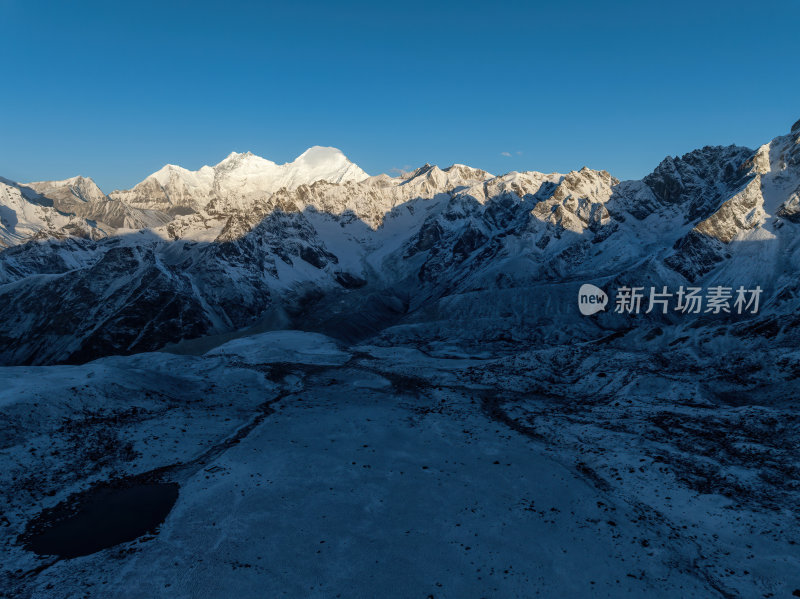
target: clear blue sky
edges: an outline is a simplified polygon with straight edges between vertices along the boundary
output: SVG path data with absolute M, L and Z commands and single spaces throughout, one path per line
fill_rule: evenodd
M 426 163 L 466 163 L 498 173 L 514 170 L 564 171 L 585 166 L 607 169 L 620 178 L 641 178 L 663 158 L 707 144 L 759 145 L 784 132 L 800 117 L 799 2 L 795 0 L 656 2 L 342 2 L 148 2 L 0 0 L 0 119 L 0 175 L 20 181 L 63 178 L 77 174 L 92 176 L 105 191 L 131 186 L 169 161 L 192 169 L 217 162 L 230 152 L 248 150 L 278 162 L 289 161 L 313 144 L 337 146 L 371 174 Z

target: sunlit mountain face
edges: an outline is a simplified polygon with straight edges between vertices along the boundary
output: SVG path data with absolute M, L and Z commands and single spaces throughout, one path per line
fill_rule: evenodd
M 314 146 L 286 165 L 243 152 L 195 171 L 168 164 L 129 190 L 103 191 L 88 177 L 26 183 L 0 179 L 0 545 L 0 592 L 15 597 L 305 596 L 492 597 L 787 597 L 800 594 L 798 505 L 800 320 L 800 124 L 758 148 L 707 146 L 679 157 L 667 157 L 640 181 L 584 167 L 567 173 L 514 172 L 498 174 L 459 164 L 443 168 L 427 164 L 400 176 L 369 175 L 335 148 Z

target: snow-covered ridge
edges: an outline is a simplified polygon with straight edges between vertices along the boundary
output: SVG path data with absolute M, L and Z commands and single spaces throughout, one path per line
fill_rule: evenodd
M 62 180 L 40 181 L 21 184 L 0 178 L 0 247 L 17 245 L 35 238 L 58 238 L 75 236 L 94 239 L 141 229 L 160 228 L 181 215 L 203 213 L 198 222 L 206 222 L 210 211 L 217 218 L 251 210 L 256 203 L 264 201 L 279 189 L 293 190 L 300 186 L 322 181 L 339 184 L 367 179 L 368 175 L 336 148 L 315 146 L 305 151 L 292 162 L 280 165 L 249 152 L 239 153 L 233 152 L 215 166 L 204 166 L 196 171 L 191 171 L 180 166 L 167 164 L 130 190 L 118 190 L 106 195 L 90 177 L 77 176 Z M 207 236 L 208 227 L 204 226 L 197 232 L 190 226 L 195 238 Z
M 104 200 L 108 199 L 96 184 L 90 177 L 77 176 L 64 180 L 31 182 L 24 185 L 30 188 L 39 194 L 48 198 L 58 201 L 67 206 L 72 203 L 77 202 L 88 202 Z
M 97 235 L 97 231 L 82 219 L 60 212 L 54 208 L 52 200 L 48 202 L 46 198 L 41 198 L 31 189 L 0 178 L 0 249 L 22 243 L 32 239 L 75 235 L 92 238 Z
M 111 198 L 73 202 L 71 215 L 58 210 L 54 201 L 26 186 L 4 183 L 3 244 L 21 244 L 33 236 L 45 240 L 0 255 L 0 336 L 16 340 L 0 358 L 8 363 L 79 361 L 111 353 L 145 351 L 184 339 L 233 332 L 265 318 L 271 323 L 285 323 L 310 297 L 322 304 L 314 313 L 304 310 L 301 325 L 354 338 L 376 332 L 402 316 L 415 336 L 414 318 L 445 336 L 470 334 L 491 341 L 516 318 L 539 318 L 541 304 L 560 313 L 558 318 L 515 328 L 514 337 L 553 341 L 590 338 L 594 329 L 570 314 L 569 281 L 604 280 L 625 283 L 756 285 L 781 292 L 781 315 L 795 310 L 796 270 L 800 264 L 796 227 L 800 225 L 800 157 L 797 133 L 792 132 L 756 150 L 740 147 L 708 147 L 665 160 L 642 181 L 619 181 L 607 172 L 584 168 L 566 173 L 513 172 L 498 176 L 459 164 L 444 169 L 429 164 L 398 177 L 367 176 L 335 149 L 313 148 L 285 166 L 248 154 L 233 153 L 216 166 L 190 171 L 169 165 L 137 186 L 150 200 L 134 204 L 113 193 Z M 48 186 L 50 194 L 73 194 L 74 182 Z M 675 337 L 663 332 L 652 343 L 668 342 Z M 54 321 L 69 334 L 52 336 Z M 336 299 L 341 292 L 356 298 L 343 303 Z M 607 329 L 619 325 L 610 314 Z M 351 318 L 355 312 L 369 315 L 364 319 Z
M 22 243 L 33 235 L 101 237 L 138 229 L 154 228 L 161 238 L 206 241 L 225 241 L 241 237 L 274 211 L 302 212 L 309 209 L 341 217 L 347 213 L 376 230 L 405 203 L 412 207 L 417 200 L 453 201 L 457 197 L 463 211 L 472 200 L 483 206 L 492 198 L 515 197 L 530 204 L 531 219 L 550 224 L 557 238 L 566 230 L 581 236 L 586 228 L 596 231 L 606 226 L 616 227 L 609 210 L 628 211 L 639 220 L 657 211 L 680 212 L 684 225 L 694 224 L 695 237 L 681 244 L 671 266 L 684 273 L 695 272 L 680 264 L 684 253 L 695 253 L 696 244 L 711 239 L 726 243 L 749 230 L 768 225 L 775 216 L 796 220 L 800 195 L 794 174 L 797 161 L 796 133 L 777 138 L 754 152 L 746 148 L 703 148 L 679 158 L 668 157 L 640 182 L 620 182 L 607 172 L 588 169 L 566 173 L 513 172 L 498 176 L 459 163 L 445 169 L 428 164 L 395 178 L 384 174 L 371 177 L 336 148 L 313 146 L 292 161 L 281 165 L 248 152 L 232 152 L 217 164 L 193 171 L 169 163 L 129 190 L 117 190 L 106 196 L 89 177 L 21 184 L 13 208 L 7 201 L 5 221 L 13 224 L 13 232 L 6 226 L 3 242 L 7 245 Z M 26 213 L 42 213 L 28 225 Z M 35 205 L 20 208 L 19 202 L 27 200 Z M 418 227 L 415 216 L 406 226 Z
M 301 185 L 322 181 L 341 183 L 366 179 L 368 175 L 336 148 L 315 146 L 305 151 L 292 162 L 279 165 L 249 152 L 239 153 L 233 152 L 215 166 L 205 166 L 194 172 L 175 165 L 167 165 L 129 190 L 115 191 L 110 194 L 111 198 L 121 200 L 136 208 L 160 210 L 172 214 L 183 214 L 205 210 L 223 212 L 239 209 L 246 209 L 256 201 L 267 198 L 280 188 L 294 189 Z

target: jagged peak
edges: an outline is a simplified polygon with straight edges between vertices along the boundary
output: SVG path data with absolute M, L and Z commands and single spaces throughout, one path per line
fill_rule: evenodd
M 256 157 L 256 155 L 249 151 L 241 152 L 232 151 L 223 159 L 215 166 L 219 166 L 231 163 L 237 163 L 252 157 Z
M 495 177 L 492 174 L 482 169 L 473 167 L 459 163 L 455 163 L 441 170 L 449 174 L 457 174 L 465 177 L 469 176 L 476 179 L 485 180 Z
M 105 194 L 94 181 L 92 178 L 79 175 L 65 179 L 45 181 L 36 181 L 27 183 L 22 185 L 28 188 L 43 196 L 52 196 L 51 199 L 62 199 L 71 198 L 86 202 L 94 200 L 107 199 Z
M 363 181 L 365 183 L 383 185 L 381 186 L 397 184 L 397 179 L 385 173 L 380 173 L 380 174 L 369 177 Z
M 249 151 L 240 153 L 232 152 L 212 168 L 217 171 L 240 169 L 238 168 L 253 169 L 265 168 L 269 169 L 278 166 L 274 162 L 259 156 Z
M 183 167 L 173 164 L 169 163 L 164 165 L 161 169 L 151 174 L 150 177 L 157 177 L 163 174 L 169 174 L 173 172 L 190 172 L 189 170 Z
M 425 174 L 432 170 L 434 168 L 439 168 L 426 162 L 424 165 L 408 173 L 405 173 L 403 178 L 408 181 Z
M 619 180 L 614 177 L 606 170 L 600 170 L 589 168 L 588 166 L 584 166 L 577 171 L 573 170 L 566 174 L 564 178 L 565 182 L 595 180 L 599 179 L 610 185 L 615 185 L 619 183 Z
M 92 178 L 81 175 L 77 175 L 72 177 L 60 180 L 44 180 L 31 182 L 24 184 L 29 186 L 36 185 L 48 185 L 52 187 L 86 184 L 96 186 L 96 184 Z

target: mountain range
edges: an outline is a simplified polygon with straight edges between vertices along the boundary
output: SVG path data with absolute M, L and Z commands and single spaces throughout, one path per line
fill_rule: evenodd
M 795 273 L 800 258 L 796 229 L 800 224 L 800 121 L 789 132 L 757 148 L 707 146 L 680 157 L 667 157 L 641 181 L 619 181 L 607 172 L 585 168 L 567 173 L 513 172 L 498 176 L 460 164 L 442 168 L 428 164 L 398 177 L 368 175 L 334 148 L 312 147 L 291 163 L 279 165 L 249 153 L 232 153 L 219 164 L 191 171 L 169 164 L 130 189 L 105 194 L 88 178 L 23 183 L 0 181 L 0 338 L 0 360 L 9 365 L 80 362 L 106 355 L 191 347 L 190 339 L 227 339 L 241 331 L 291 327 L 318 331 L 349 341 L 380 335 L 421 343 L 441 335 L 475 347 L 582 341 L 618 333 L 618 342 L 645 342 L 655 350 L 679 342 L 703 345 L 724 334 L 757 340 L 763 334 L 792 342 L 800 291 Z M 623 286 L 761 286 L 763 310 L 752 318 L 729 321 L 707 316 L 651 315 L 637 319 L 608 310 L 588 320 L 577 315 L 574 296 L 583 281 L 613 289 Z
M 800 122 L 759 148 L 709 146 L 664 160 L 641 180 L 621 181 L 608 172 L 584 168 L 566 173 L 513 172 L 498 176 L 466 165 L 424 166 L 400 176 L 368 176 L 336 149 L 313 147 L 290 164 L 278 165 L 245 152 L 194 172 L 169 164 L 130 190 L 105 193 L 86 177 L 23 184 L 0 180 L 0 535 L 0 594 L 17 597 L 350 596 L 356 588 L 363 596 L 552 597 L 784 597 L 800 595 L 797 506 L 800 501 L 800 418 L 797 407 L 800 366 Z M 758 306 L 711 310 L 713 292 L 760 294 Z M 584 316 L 579 305 L 587 285 L 604 308 Z M 697 311 L 677 308 L 690 290 L 700 290 L 706 303 Z M 641 291 L 641 310 L 624 310 L 624 291 Z M 653 290 L 671 297 L 667 310 L 658 309 Z

